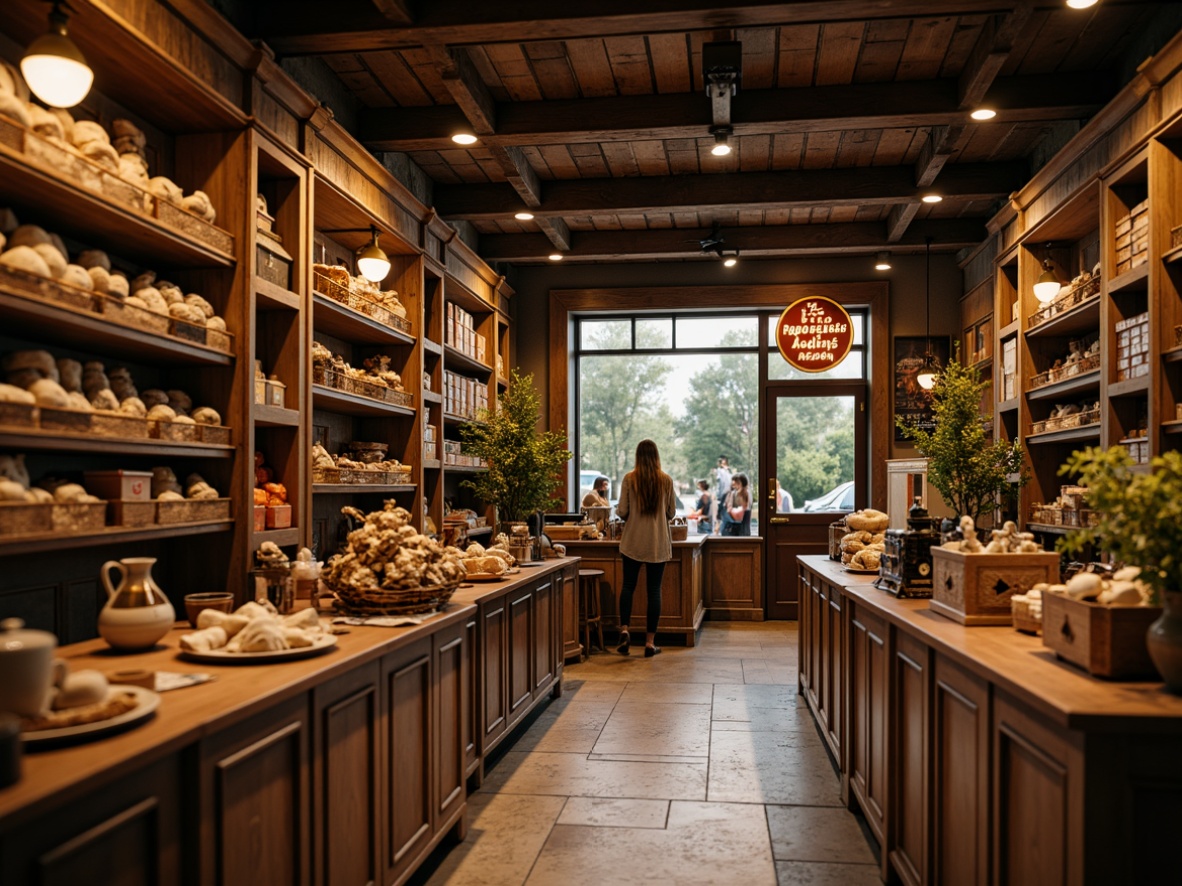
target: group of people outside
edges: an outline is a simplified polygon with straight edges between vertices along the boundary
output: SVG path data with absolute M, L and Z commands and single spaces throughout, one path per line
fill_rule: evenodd
M 751 514 L 752 500 L 749 477 L 743 472 L 731 473 L 728 456 L 720 455 L 714 472 L 714 487 L 706 480 L 698 480 L 699 496 L 695 504 L 695 509 L 688 517 L 698 519 L 699 531 L 726 536 L 749 536 L 751 532 Z

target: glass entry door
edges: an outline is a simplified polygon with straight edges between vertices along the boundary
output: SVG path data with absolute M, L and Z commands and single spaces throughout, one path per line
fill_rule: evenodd
M 844 514 L 866 505 L 868 494 L 866 454 L 867 425 L 863 382 L 805 381 L 770 383 L 765 390 L 762 488 L 759 492 L 762 513 L 766 515 L 764 581 L 765 618 L 772 619 L 796 619 L 798 615 L 797 555 L 828 553 L 828 526 Z

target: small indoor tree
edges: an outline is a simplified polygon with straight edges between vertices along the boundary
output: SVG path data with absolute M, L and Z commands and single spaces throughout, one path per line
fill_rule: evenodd
M 487 464 L 487 470 L 461 483 L 482 500 L 496 506 L 500 522 L 519 522 L 548 507 L 561 503 L 555 494 L 560 485 L 564 465 L 573 455 L 566 448 L 565 434 L 550 431 L 538 433 L 536 428 L 540 415 L 540 397 L 534 388 L 532 374 L 520 375 L 515 368 L 511 374 L 509 389 L 500 396 L 496 409 L 481 412 L 477 421 L 462 425 L 460 429 L 464 451 L 483 459 Z
M 988 441 L 981 413 L 981 405 L 989 385 L 980 378 L 975 368 L 962 365 L 955 357 L 938 376 L 933 390 L 932 405 L 934 427 L 931 432 L 897 419 L 898 426 L 928 461 L 928 479 L 958 516 L 969 515 L 978 525 L 984 515 L 992 515 L 999 495 L 1007 491 L 1015 475 L 1020 486 L 1029 479 L 1023 463 L 1023 450 L 1020 442 Z

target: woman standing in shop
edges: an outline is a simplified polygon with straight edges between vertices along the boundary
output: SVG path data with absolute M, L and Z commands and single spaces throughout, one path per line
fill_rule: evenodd
M 655 642 L 661 607 L 661 585 L 665 564 L 672 556 L 672 542 L 669 522 L 676 514 L 677 501 L 672 479 L 661 470 L 660 457 L 656 444 L 647 438 L 637 445 L 634 469 L 623 477 L 616 512 L 625 522 L 619 549 L 623 563 L 623 578 L 619 606 L 621 628 L 617 651 L 627 656 L 630 651 L 629 626 L 634 592 L 637 586 L 641 567 L 645 567 L 647 603 L 645 657 L 652 657 L 662 652 Z

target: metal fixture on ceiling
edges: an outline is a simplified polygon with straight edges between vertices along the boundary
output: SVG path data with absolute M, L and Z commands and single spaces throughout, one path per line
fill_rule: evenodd
M 723 41 L 703 44 L 702 50 L 703 75 L 707 94 L 711 102 L 712 124 L 708 131 L 716 141 L 710 152 L 716 156 L 724 156 L 731 153 L 730 137 L 733 133 L 731 118 L 731 102 L 738 89 L 741 78 L 742 44 L 738 41 Z

